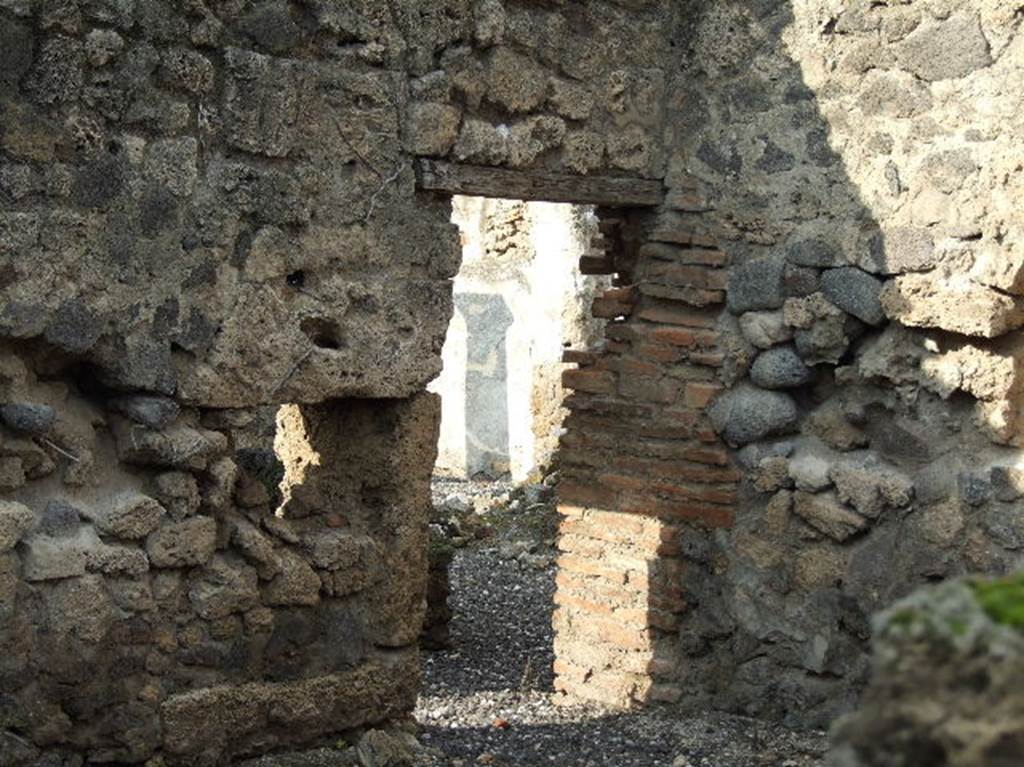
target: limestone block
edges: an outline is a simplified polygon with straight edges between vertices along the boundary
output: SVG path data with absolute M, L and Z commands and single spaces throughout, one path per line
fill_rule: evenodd
M 13 490 L 17 489 L 23 486 L 27 480 L 21 458 L 14 456 L 7 456 L 5 457 L 0 457 L 0 489 Z
M 145 174 L 177 196 L 188 197 L 194 190 L 198 176 L 197 166 L 199 145 L 198 139 L 190 137 L 179 139 L 163 139 L 152 142 L 147 146 L 144 170 Z
M 558 78 L 551 78 L 549 82 L 549 89 L 548 102 L 557 114 L 570 120 L 586 120 L 590 115 L 594 106 L 594 97 L 592 91 L 584 84 Z
M 833 483 L 829 475 L 832 464 L 826 457 L 810 451 L 801 451 L 791 457 L 788 466 L 789 474 L 797 489 L 805 492 L 816 493 L 826 489 Z
M 222 511 L 230 506 L 233 498 L 239 471 L 237 464 L 230 457 L 222 457 L 210 465 L 206 472 L 206 480 L 203 485 L 202 498 L 202 506 L 214 512 Z
M 794 512 L 808 523 L 813 528 L 835 540 L 841 542 L 862 531 L 868 526 L 867 520 L 841 504 L 833 493 L 811 494 L 797 491 L 794 495 Z
M 524 167 L 532 165 L 543 153 L 555 149 L 561 145 L 565 137 L 566 127 L 562 119 L 548 115 L 543 115 L 529 118 L 514 125 L 511 130 L 508 141 L 508 164 L 512 167 Z
M 533 110 L 542 104 L 547 94 L 547 72 L 531 59 L 516 53 L 511 48 L 499 47 L 492 52 L 487 63 L 486 77 L 488 88 L 486 96 L 489 100 L 513 113 L 524 113 Z
M 86 575 L 62 581 L 54 588 L 47 601 L 48 629 L 58 641 L 73 638 L 93 644 L 97 643 L 104 639 L 117 617 L 117 613 L 112 600 L 104 585 L 104 578 L 96 575 Z
M 837 364 L 853 339 L 859 335 L 863 327 L 855 318 L 836 307 L 819 292 L 806 297 L 787 299 L 783 307 L 784 322 L 795 330 L 794 337 L 797 350 L 807 364 L 831 363 Z
M 149 536 L 146 542 L 146 550 L 154 567 L 185 567 L 203 565 L 213 556 L 217 535 L 217 524 L 214 519 L 207 517 L 193 517 L 180 522 L 165 524 Z
M 223 110 L 227 140 L 237 148 L 271 157 L 285 157 L 290 153 L 298 137 L 299 116 L 303 105 L 303 84 L 300 66 L 295 62 L 278 59 L 242 49 L 230 49 L 226 58 L 228 76 L 224 87 Z
M 362 549 L 369 541 L 360 536 L 341 530 L 326 530 L 309 536 L 304 539 L 304 544 L 310 552 L 312 562 L 316 567 L 328 570 L 336 570 L 349 568 L 353 566 L 359 561 Z
M 1024 299 L 1009 295 L 963 280 L 945 280 L 933 273 L 902 275 L 887 283 L 881 293 L 882 304 L 888 317 L 908 326 L 939 328 L 967 335 L 994 338 L 1024 325 Z
M 20 503 L 0 500 L 0 553 L 5 552 L 13 548 L 35 524 L 35 516 L 29 508 Z
M 171 697 L 162 705 L 161 712 L 164 725 L 164 747 L 176 761 L 189 762 L 204 759 L 210 764 L 226 764 L 257 749 L 279 748 L 286 745 L 308 743 L 326 735 L 394 718 L 411 710 L 418 692 L 419 667 L 416 653 L 403 652 L 366 662 L 354 670 L 290 682 L 216 686 L 177 694 Z
M 173 398 L 156 395 L 133 395 L 110 400 L 109 407 L 115 411 L 121 413 L 135 422 L 157 430 L 165 428 L 175 420 L 180 412 L 180 406 Z

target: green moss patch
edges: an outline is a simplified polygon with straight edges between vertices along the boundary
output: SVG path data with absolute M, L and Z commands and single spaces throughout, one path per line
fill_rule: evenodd
M 998 623 L 1024 631 L 1024 572 L 1008 577 L 991 581 L 979 581 L 972 584 L 977 599 L 988 615 Z

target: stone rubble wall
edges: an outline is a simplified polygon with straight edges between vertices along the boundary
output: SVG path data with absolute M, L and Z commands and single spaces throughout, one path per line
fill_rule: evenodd
M 617 275 L 593 311 L 608 322 L 603 346 L 571 352 L 563 493 L 565 558 L 558 600 L 560 686 L 572 695 L 625 703 L 666 698 L 803 721 L 822 721 L 850 705 L 867 678 L 868 616 L 923 580 L 1012 567 L 1024 543 L 1019 417 L 1020 246 L 1021 19 L 1011 3 L 934 0 L 867 4 L 805 0 L 597 0 L 585 3 L 478 0 L 204 2 L 200 0 L 0 0 L 0 660 L 0 763 L 32 765 L 43 752 L 84 754 L 90 761 L 205 766 L 401 716 L 412 707 L 426 572 L 426 525 L 439 405 L 419 393 L 438 372 L 460 253 L 447 195 L 417 189 L 417 158 L 501 168 L 514 174 L 483 190 L 496 197 L 559 177 L 560 190 L 604 187 L 601 213 L 606 241 L 581 260 L 581 272 Z M 623 191 L 643 180 L 665 190 L 643 208 Z M 266 412 L 279 412 L 274 439 Z
M 677 172 L 698 180 L 703 219 L 731 263 L 719 344 L 736 350 L 737 366 L 710 411 L 713 427 L 733 448 L 744 477 L 735 507 L 735 525 L 684 551 L 690 612 L 681 629 L 685 690 L 743 712 L 823 723 L 853 703 L 868 674 L 869 616 L 919 584 L 968 572 L 1004 572 L 1020 562 L 1024 533 L 1019 420 L 1022 228 L 1019 142 L 1023 117 L 1021 17 L 1010 4 L 985 0 L 964 5 L 935 0 L 867 4 L 795 0 L 775 3 L 691 3 L 684 25 L 681 69 L 668 85 L 671 126 L 668 187 Z
M 664 162 L 660 121 L 668 12 L 662 3 L 510 4 L 488 1 L 207 3 L 200 0 L 0 0 L 0 566 L 0 764 L 20 767 L 47 760 L 211 766 L 409 715 L 418 689 L 417 639 L 424 610 L 430 473 L 436 453 L 438 402 L 420 392 L 438 372 L 460 253 L 446 195 L 418 192 L 413 160 L 420 156 L 527 170 L 659 178 Z

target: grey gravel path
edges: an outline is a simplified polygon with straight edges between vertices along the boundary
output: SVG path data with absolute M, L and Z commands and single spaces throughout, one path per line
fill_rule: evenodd
M 819 767 L 824 746 L 823 732 L 793 732 L 769 723 L 717 714 L 681 719 L 666 708 L 627 714 L 610 713 L 596 708 L 552 705 L 552 614 L 555 570 L 550 540 L 524 539 L 524 531 L 537 530 L 539 526 L 511 524 L 486 540 L 459 551 L 452 565 L 453 649 L 424 654 L 425 689 L 415 713 L 420 726 L 418 737 L 425 750 L 418 763 L 424 767 L 467 767 L 478 764 L 500 767 L 663 767 Z

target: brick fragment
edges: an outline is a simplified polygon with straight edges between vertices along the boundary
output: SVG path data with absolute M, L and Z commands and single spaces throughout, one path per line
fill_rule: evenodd
M 707 407 L 722 390 L 721 386 L 717 384 L 707 383 L 695 382 L 686 384 L 684 395 L 684 401 L 687 406 L 702 409 Z
M 562 374 L 562 385 L 568 388 L 591 393 L 603 394 L 612 393 L 615 389 L 615 376 L 609 372 L 588 370 L 565 370 Z

